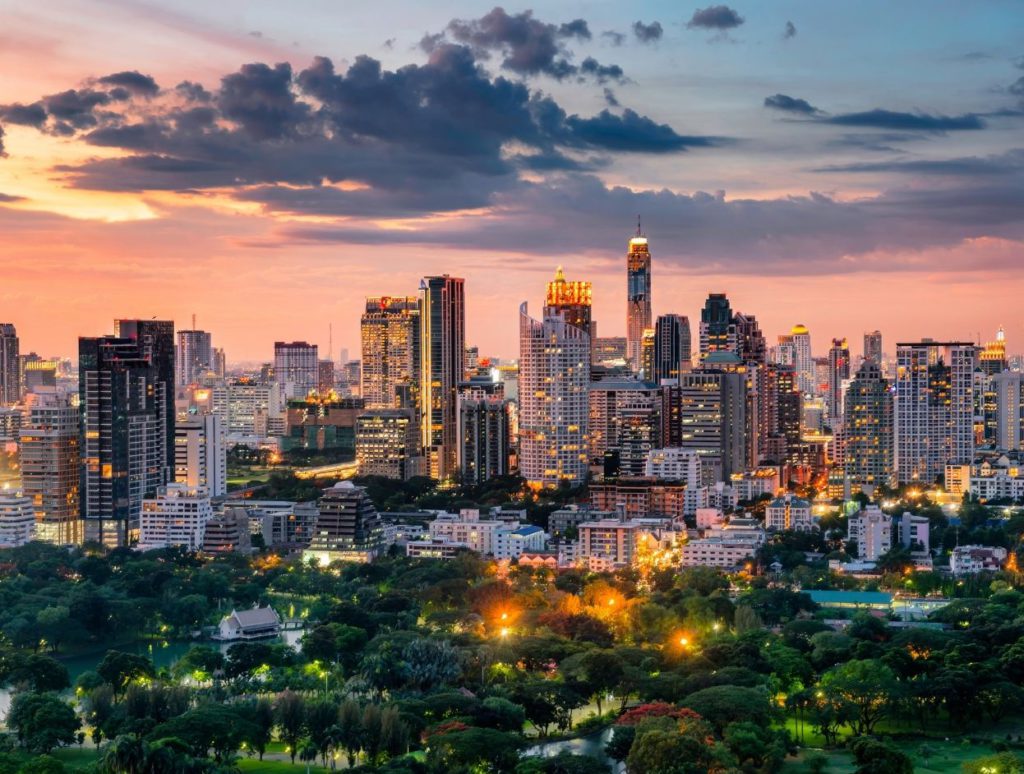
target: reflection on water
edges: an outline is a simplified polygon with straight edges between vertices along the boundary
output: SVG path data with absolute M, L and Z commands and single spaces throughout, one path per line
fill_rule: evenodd
M 564 752 L 580 755 L 588 755 L 610 764 L 614 763 L 607 757 L 604 751 L 605 746 L 612 736 L 613 728 L 608 728 L 599 733 L 588 736 L 537 744 L 525 750 L 522 755 L 526 756 L 550 758 Z

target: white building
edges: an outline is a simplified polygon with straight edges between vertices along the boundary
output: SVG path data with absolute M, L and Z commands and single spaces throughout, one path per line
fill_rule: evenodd
M 996 459 L 983 461 L 970 466 L 968 470 L 969 480 L 967 487 L 969 493 L 983 501 L 1004 500 L 1018 500 L 1024 497 L 1024 468 L 1007 454 Z
M 202 548 L 207 521 L 212 517 L 212 509 L 208 492 L 202 488 L 193 488 L 183 484 L 176 483 L 159 488 L 155 498 L 142 500 L 139 547 L 142 551 L 177 546 L 181 546 L 191 551 L 197 551 Z
M 0 547 L 7 548 L 22 546 L 34 539 L 36 523 L 35 518 L 35 510 L 32 500 L 19 494 L 0 494 Z
M 522 524 L 516 519 L 481 518 L 479 511 L 474 509 L 464 509 L 458 514 L 441 513 L 429 525 L 429 541 L 407 541 L 407 555 L 429 555 L 439 542 L 465 548 L 486 556 L 492 556 L 497 559 L 514 559 L 524 552 L 544 550 L 548 538 L 540 527 Z M 446 555 L 439 558 L 450 558 Z
M 737 501 L 750 501 L 755 500 L 764 495 L 774 495 L 780 488 L 780 473 L 777 467 L 766 466 L 742 472 L 732 473 L 729 482 Z
M 667 481 L 677 481 L 685 484 L 683 512 L 685 516 L 692 516 L 700 509 L 709 507 L 709 491 L 702 481 L 702 463 L 700 455 L 691 449 L 673 448 L 652 449 L 648 452 L 645 465 L 645 476 Z
M 1000 570 L 1007 557 L 1006 548 L 975 545 L 956 546 L 950 557 L 950 570 L 955 575 L 976 574 L 982 572 L 994 572 Z
M 928 556 L 930 552 L 930 540 L 929 535 L 930 523 L 928 518 L 905 512 L 897 521 L 900 544 L 909 550 L 915 544 L 921 547 L 911 553 L 916 555 Z
M 787 494 L 775 499 L 767 506 L 765 522 L 767 529 L 776 531 L 789 530 L 808 531 L 816 528 L 816 524 L 812 517 L 812 509 L 809 501 L 796 497 L 791 494 Z
M 443 539 L 425 538 L 427 539 L 409 540 L 406 544 L 406 556 L 410 558 L 437 559 L 447 560 L 454 559 L 462 551 L 471 550 L 465 544 L 453 542 Z
M 277 613 L 271 607 L 261 608 L 254 608 L 246 610 L 234 610 L 220 622 L 216 639 L 227 641 L 264 639 L 277 636 L 280 631 L 280 619 Z
M 724 514 L 722 510 L 717 508 L 701 508 L 696 511 L 696 526 L 698 530 L 702 530 L 721 525 L 725 522 Z
M 995 375 L 991 379 L 996 398 L 996 409 L 995 438 L 996 448 L 1004 450 L 1016 450 L 1024 448 L 1024 373 L 1006 371 Z
M 855 541 L 857 546 L 858 556 L 862 561 L 875 561 L 882 555 L 888 552 L 892 546 L 892 518 L 883 512 L 876 506 L 868 506 L 866 509 L 850 516 L 848 522 L 848 540 Z
M 211 497 L 218 497 L 227 494 L 227 471 L 224 423 L 216 414 L 192 415 L 175 426 L 175 481 L 192 489 L 205 488 Z

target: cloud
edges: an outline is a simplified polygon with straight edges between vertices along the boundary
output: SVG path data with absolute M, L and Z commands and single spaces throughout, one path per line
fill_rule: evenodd
M 783 94 L 779 93 L 765 98 L 763 103 L 765 107 L 786 112 L 795 113 L 806 115 L 814 115 L 822 112 L 805 100 L 800 98 L 796 98 Z
M 592 57 L 587 57 L 581 64 L 579 70 L 582 75 L 593 77 L 598 83 L 604 83 L 610 80 L 617 81 L 621 83 L 624 79 L 624 70 L 619 66 L 614 64 L 610 65 L 601 65 L 597 60 Z
M 608 39 L 611 44 L 616 47 L 620 46 L 625 42 L 626 36 L 625 34 L 611 30 L 606 30 L 601 33 L 601 37 Z
M 797 32 L 797 28 L 792 21 L 787 20 L 785 24 L 784 31 L 782 36 L 784 40 L 790 39 L 796 36 Z
M 664 153 L 675 152 L 694 147 L 712 147 L 720 141 L 716 138 L 703 136 L 682 136 L 666 124 L 658 124 L 646 116 L 642 116 L 627 108 L 620 117 L 604 109 L 595 117 L 584 119 L 574 115 L 569 117 L 566 122 L 571 132 L 571 141 L 586 146 L 624 152 Z
M 879 128 L 891 130 L 936 133 L 951 131 L 963 131 L 980 130 L 986 128 L 986 123 L 978 114 L 970 113 L 951 116 L 918 112 L 903 112 L 878 108 L 867 111 L 834 115 L 817 119 L 819 122 L 843 126 Z
M 590 40 L 592 37 L 587 21 L 581 18 L 579 18 L 570 22 L 561 24 L 558 31 L 558 36 L 566 38 L 575 37 L 584 40 Z
M 743 24 L 745 20 L 733 9 L 725 5 L 716 5 L 695 10 L 691 19 L 687 24 L 687 28 L 725 31 L 736 28 Z
M 663 34 L 663 28 L 659 21 L 655 21 L 649 24 L 644 24 L 642 21 L 638 20 L 631 26 L 635 36 L 640 43 L 651 43 L 656 42 L 662 38 Z
M 603 94 L 607 106 L 615 108 L 620 107 L 620 103 L 612 89 L 608 87 L 604 87 Z
M 36 128 L 41 128 L 48 118 L 46 110 L 41 102 L 37 102 L 30 105 L 25 105 L 17 103 L 0 107 L 0 119 L 11 124 L 30 126 Z
M 124 71 L 112 74 L 98 79 L 98 83 L 109 86 L 122 88 L 133 94 L 150 97 L 156 95 L 159 91 L 158 85 L 151 76 L 143 74 L 137 71 Z
M 818 167 L 812 171 L 827 173 L 894 173 L 916 175 L 941 176 L 953 179 L 1003 177 L 1024 177 L 1024 149 L 1015 149 L 1004 153 L 986 156 L 961 157 L 945 159 L 900 159 L 872 162 L 859 162 Z
M 239 72 L 226 76 L 222 80 L 218 101 L 222 114 L 227 118 L 240 124 L 255 140 L 281 139 L 297 128 L 309 114 L 309 106 L 297 101 L 291 89 L 292 72 L 290 64 L 280 63 L 272 68 L 265 64 L 245 64 Z
M 11 195 L 0 192 L 0 204 L 5 204 L 18 202 L 26 200 L 24 196 Z M 2 137 L 2 132 L 0 132 L 0 137 Z
M 1008 89 L 1010 93 L 1020 97 L 1024 97 L 1024 75 L 1018 79 L 1014 83 L 1010 85 Z

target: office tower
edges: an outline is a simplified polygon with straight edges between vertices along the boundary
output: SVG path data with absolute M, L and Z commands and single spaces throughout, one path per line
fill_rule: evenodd
M 476 373 L 480 363 L 479 348 L 475 345 L 465 347 L 465 360 L 464 365 L 465 369 L 464 378 L 469 379 Z
M 520 452 L 520 473 L 530 485 L 536 487 L 554 487 L 564 483 L 576 485 L 586 481 L 588 466 L 588 391 L 590 376 L 590 336 L 556 313 L 539 320 L 530 318 L 525 301 L 520 308 L 519 414 Z
M 177 334 L 176 373 L 176 386 L 183 386 L 200 384 L 207 371 L 213 370 L 214 362 L 214 355 L 211 333 L 200 330 L 179 330 Z
M 647 457 L 650 450 L 662 447 L 662 390 L 652 383 L 628 379 L 606 379 L 591 383 L 589 391 L 589 450 L 591 461 L 600 462 L 608 452 L 614 452 L 619 460 L 617 473 L 627 476 L 643 476 Z
M 34 507 L 31 498 L 15 493 L 8 493 L 0 492 L 0 548 L 10 548 L 22 546 L 35 539 L 35 531 L 36 527 Z
M 172 440 L 174 436 L 175 414 L 174 406 L 175 384 L 175 354 L 174 325 L 173 321 L 148 320 L 115 320 L 118 330 L 118 337 L 137 342 L 142 355 L 147 358 L 155 369 L 158 382 L 163 385 L 162 396 L 158 396 L 158 406 L 164 431 L 164 445 L 166 464 L 166 477 L 164 481 L 169 480 L 174 463 L 174 454 Z
M 274 379 L 284 385 L 286 397 L 302 399 L 317 388 L 319 379 L 319 367 L 318 346 L 303 341 L 274 343 Z
M 798 376 L 795 369 L 791 366 L 778 366 L 777 371 L 777 431 L 785 440 L 787 458 L 791 458 L 791 450 L 795 449 L 802 441 L 803 392 L 800 388 Z
M 261 384 L 244 380 L 214 386 L 212 393 L 213 413 L 219 417 L 228 435 L 263 436 L 270 434 L 280 435 L 284 433 L 285 422 L 284 399 L 282 387 L 276 382 Z M 274 428 L 277 432 L 271 433 Z
M 362 398 L 341 398 L 335 395 L 311 396 L 305 400 L 288 401 L 284 434 L 282 440 L 282 449 L 286 451 L 293 449 L 330 449 L 355 453 L 355 430 L 358 416 L 365 408 Z
M 226 356 L 224 348 L 215 348 L 213 351 L 213 364 L 212 369 L 217 379 L 223 380 L 226 376 L 227 370 Z
M 79 387 L 81 418 L 80 452 L 82 461 L 79 493 L 85 540 L 99 542 L 109 546 L 127 546 L 137 537 L 142 499 L 167 482 L 173 463 L 173 412 L 168 411 L 173 379 L 173 367 L 164 371 L 159 367 L 161 342 L 148 340 L 149 334 L 144 332 L 134 338 L 104 337 L 79 339 Z M 168 434 L 168 416 L 172 432 Z
M 765 364 L 767 357 L 767 351 L 766 342 L 755 316 L 736 312 L 733 316 L 731 322 L 734 340 L 734 350 L 743 363 Z
M 45 360 L 38 357 L 23 363 L 22 370 L 24 393 L 30 393 L 37 390 L 56 387 L 58 364 L 57 360 Z
M 418 466 L 418 428 L 414 422 L 411 410 L 390 408 L 364 411 L 358 414 L 355 421 L 355 454 L 360 476 L 380 476 L 403 481 L 420 473 Z
M 708 297 L 702 310 L 701 315 L 699 334 L 699 353 L 698 366 L 711 353 L 721 351 L 736 351 L 735 331 L 732 325 L 732 311 L 726 295 L 721 293 L 712 293 Z
M 383 526 L 377 511 L 365 489 L 344 480 L 325 490 L 318 502 L 318 515 L 309 548 L 303 552 L 303 561 L 314 558 L 322 565 L 327 565 L 335 561 L 369 562 L 384 550 Z
M 806 394 L 814 394 L 816 381 L 815 369 L 811 346 L 809 330 L 803 324 L 797 324 L 791 330 L 789 335 L 793 350 L 793 364 L 796 370 L 800 389 Z
M 853 491 L 868 489 L 869 491 L 880 485 L 892 485 L 894 470 L 894 414 L 893 397 L 889 384 L 882 374 L 880 365 L 873 359 L 866 359 L 849 385 L 845 395 L 844 427 L 845 441 L 844 468 L 846 480 Z
M 640 377 L 647 380 L 651 380 L 654 372 L 655 346 L 655 329 L 649 328 L 644 330 L 641 343 L 641 367 L 639 373 Z
M 745 470 L 746 456 L 746 394 L 745 374 L 726 368 L 740 363 L 736 355 L 725 352 L 714 352 L 704 359 L 705 368 L 679 376 L 679 397 L 680 447 L 700 454 L 706 483 L 729 480 L 730 475 Z
M 653 371 L 648 377 L 658 384 L 664 379 L 677 379 L 681 373 L 688 372 L 692 368 L 691 355 L 691 335 L 688 317 L 676 314 L 666 314 L 658 317 L 655 325 L 653 367 Z
M 881 366 L 883 356 L 882 347 L 882 335 L 880 331 L 876 330 L 874 331 L 865 333 L 863 339 L 863 359 L 871 361 Z
M 362 391 L 361 382 L 362 364 L 360 360 L 353 361 L 345 361 L 341 363 L 340 370 L 337 374 L 336 379 L 339 394 L 343 397 L 362 397 Z M 418 384 L 416 389 L 418 392 Z
M 1005 331 L 1001 325 L 997 330 L 996 339 L 986 343 L 979 356 L 979 367 L 987 376 L 993 376 L 1004 371 L 1008 368 L 1006 353 Z
M 202 546 L 203 553 L 222 554 L 235 552 L 248 553 L 252 548 L 249 515 L 244 507 L 234 506 L 226 506 L 221 514 L 213 516 L 206 522 Z
M 592 340 L 592 363 L 597 364 L 613 365 L 626 363 L 626 337 L 599 337 Z
M 630 239 L 627 258 L 627 362 L 635 372 L 641 369 L 641 351 L 643 331 L 652 327 L 651 289 L 651 257 L 647 238 L 642 233 L 638 219 L 636 236 Z
M 171 483 L 158 489 L 156 495 L 143 501 L 140 522 L 139 549 L 143 551 L 173 547 L 180 547 L 190 551 L 197 551 L 202 548 L 206 526 L 213 514 L 209 493 L 203 487 L 193 487 L 183 483 Z
M 459 470 L 463 484 L 479 485 L 492 478 L 508 474 L 511 437 L 509 403 L 505 400 L 502 382 L 484 386 L 469 384 L 460 385 L 458 399 L 459 426 L 458 430 Z
M 26 422 L 20 430 L 20 462 L 23 492 L 33 503 L 37 525 L 37 539 L 59 545 L 80 544 L 83 538 L 79 493 L 80 481 L 80 416 L 77 401 L 68 393 L 50 388 L 29 395 Z
M 9 323 L 1 323 L 0 328 L 0 406 L 12 405 L 19 402 L 21 395 L 20 385 L 21 381 L 20 374 L 19 341 L 15 326 Z
M 850 355 L 847 340 L 843 339 L 833 339 L 828 358 L 827 404 L 830 418 L 840 420 L 843 416 L 843 381 L 850 379 Z
M 318 360 L 318 373 L 317 390 L 319 394 L 324 395 L 333 391 L 335 387 L 335 383 L 334 362 L 330 360 Z
M 227 494 L 227 474 L 224 423 L 220 417 L 211 413 L 190 416 L 176 426 L 174 443 L 175 457 L 174 481 L 193 489 L 204 488 L 212 498 Z
M 1005 451 L 1024 449 L 1024 390 L 1022 386 L 1024 375 L 1020 372 L 1005 371 L 992 377 L 990 381 L 995 395 L 995 403 L 994 442 L 997 449 Z
M 428 473 L 432 478 L 449 479 L 457 469 L 457 385 L 464 379 L 465 326 L 464 279 L 444 276 L 425 277 L 421 282 L 421 385 L 420 389 L 422 438 Z
M 925 340 L 920 342 L 897 344 L 897 371 L 895 400 L 896 442 L 895 462 L 900 484 L 917 481 L 931 483 L 942 477 L 948 463 L 971 463 L 974 451 L 974 416 L 973 376 L 976 358 L 976 346 L 967 342 L 937 342 Z
M 360 323 L 363 367 L 361 372 L 362 388 L 361 393 L 368 409 L 403 408 L 418 410 L 417 396 L 420 388 L 421 329 L 420 302 L 416 297 L 384 297 L 368 297 Z M 408 394 L 413 402 L 408 405 L 401 399 L 403 394 Z
M 558 266 L 554 280 L 548 283 L 545 306 L 564 315 L 566 322 L 586 331 L 592 339 L 596 337 L 596 324 L 592 318 L 592 284 L 587 281 L 566 281 L 562 266 Z

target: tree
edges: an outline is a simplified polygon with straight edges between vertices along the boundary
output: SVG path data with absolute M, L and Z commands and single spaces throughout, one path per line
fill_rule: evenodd
M 215 760 L 219 763 L 229 759 L 240 747 L 241 743 L 255 734 L 252 725 L 235 706 L 217 704 L 204 704 L 194 708 L 157 726 L 150 736 L 155 739 L 179 738 L 196 758 L 204 758 L 212 749 Z
M 427 691 L 455 680 L 461 675 L 459 654 L 451 644 L 443 640 L 419 638 L 412 641 L 404 648 L 402 654 L 405 665 L 405 678 L 410 686 L 423 691 Z
M 149 754 L 149 747 L 147 743 L 135 735 L 118 736 L 105 750 L 102 757 L 103 768 L 113 774 L 140 774 L 144 773 Z
M 361 723 L 363 748 L 368 761 L 371 765 L 375 764 L 381 748 L 382 738 L 382 714 L 378 705 L 370 703 L 364 708 Z
M 74 744 L 81 722 L 70 705 L 52 693 L 22 692 L 13 697 L 7 719 L 7 726 L 14 730 L 19 744 L 31 753 L 44 754 L 59 746 Z
M 380 729 L 381 727 L 380 742 L 381 750 L 386 755 L 390 757 L 401 755 L 408 751 L 409 739 L 409 732 L 405 724 L 401 719 L 398 709 L 392 706 L 384 710 L 381 714 Z
M 16 651 L 0 654 L 0 685 L 11 685 L 21 688 L 27 688 L 36 692 L 61 691 L 70 685 L 68 670 L 62 663 L 47 655 Z
M 338 714 L 338 724 L 340 744 L 345 751 L 350 769 L 354 766 L 355 760 L 362 745 L 362 713 L 358 703 L 351 699 L 346 699 L 340 706 Z
M 262 760 L 267 747 L 272 739 L 273 730 L 275 723 L 274 708 L 271 702 L 265 699 L 260 699 L 247 706 L 246 717 L 252 728 L 252 734 L 246 741 Z
M 1003 752 L 992 755 L 985 756 L 969 762 L 965 762 L 962 766 L 964 774 L 988 774 L 998 772 L 998 774 L 1024 774 L 1024 759 L 1012 752 Z
M 66 768 L 62 762 L 49 755 L 41 755 L 23 763 L 18 770 L 18 774 L 65 774 Z
M 306 716 L 305 722 L 309 740 L 315 747 L 325 764 L 331 742 L 331 730 L 335 726 L 339 709 L 335 702 L 328 699 L 321 699 L 307 703 L 305 711 Z
M 580 693 L 594 699 L 600 716 L 603 697 L 620 683 L 624 674 L 623 664 L 612 650 L 591 649 L 565 659 L 559 666 L 559 670 L 564 676 L 569 684 L 573 685 Z
M 632 774 L 704 774 L 715 769 L 718 758 L 713 744 L 707 737 L 691 731 L 676 727 L 671 719 L 665 718 L 646 722 L 636 729 L 636 738 L 627 757 L 627 770 Z
M 95 670 L 113 690 L 115 697 L 121 695 L 128 684 L 133 680 L 146 677 L 153 678 L 154 670 L 152 662 L 146 657 L 109 649 Z
M 913 774 L 914 768 L 910 757 L 890 744 L 869 738 L 863 737 L 854 740 L 850 745 L 851 751 L 858 766 L 855 774 Z
M 745 605 L 741 605 L 736 608 L 734 616 L 734 626 L 738 635 L 741 635 L 752 631 L 756 631 L 764 628 L 763 622 L 757 612 L 750 607 Z
M 299 695 L 289 690 L 285 690 L 278 696 L 275 706 L 275 717 L 281 739 L 285 742 L 293 765 L 298 752 L 298 745 L 303 733 L 305 722 L 305 700 Z
M 520 735 L 504 733 L 493 729 L 473 728 L 465 728 L 431 737 L 427 759 L 432 771 L 455 771 L 478 770 L 505 772 L 513 771 L 519 762 L 519 751 L 523 743 Z
M 819 689 L 828 699 L 849 705 L 854 711 L 853 724 L 854 732 L 859 735 L 868 735 L 872 733 L 877 723 L 888 711 L 899 686 L 894 674 L 888 666 L 874 659 L 848 661 L 835 667 L 824 674 L 819 684 Z
M 731 685 L 723 685 L 706 688 L 691 694 L 683 701 L 684 705 L 694 710 L 715 728 L 721 734 L 729 724 L 740 721 L 749 721 L 766 727 L 771 720 L 771 708 L 766 694 L 763 690 Z
M 526 758 L 515 767 L 515 774 L 606 774 L 610 771 L 608 765 L 592 756 L 575 754 L 563 751 L 550 758 L 532 757 Z

